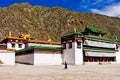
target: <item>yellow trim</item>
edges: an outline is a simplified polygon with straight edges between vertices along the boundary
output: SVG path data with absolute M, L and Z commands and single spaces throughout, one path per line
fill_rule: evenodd
M 52 42 L 52 44 L 56 44 L 60 45 L 62 43 L 60 42 Z
M 9 34 L 8 37 L 11 37 L 11 32 L 9 30 Z
M 44 43 L 53 44 L 58 44 L 58 45 L 62 43 L 60 42 L 53 42 L 48 34 L 48 40 L 33 40 L 27 39 L 23 37 L 22 38 L 20 37 L 21 38 L 11 36 L 11 32 L 9 32 L 9 34 L 7 38 L 5 39 L 12 39 L 21 40 L 25 40 L 29 42 Z M 29 38 L 31 38 L 33 37 L 29 37 L 31 36 L 29 35 L 28 34 Z M 12 49 L 13 51 L 13 48 L 10 49 L 11 50 Z M 9 50 L 9 49 L 8 49 L 8 50 Z
M 61 42 L 55 42 L 47 40 L 28 40 L 23 38 L 11 37 L 6 37 L 9 39 L 14 39 L 21 40 L 25 40 L 29 42 L 33 42 L 44 43 L 57 44 L 61 44 Z
M 44 40 L 29 40 L 29 42 L 35 42 L 44 43 L 57 44 L 61 44 L 61 42 L 56 42 Z
M 15 48 L 7 48 L 7 51 L 11 51 L 15 50 Z
M 12 37 L 8 37 L 6 38 L 13 39 L 23 40 L 27 40 L 23 38 Z

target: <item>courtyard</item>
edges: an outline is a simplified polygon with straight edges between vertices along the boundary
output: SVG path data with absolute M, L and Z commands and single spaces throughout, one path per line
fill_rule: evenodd
M 56 66 L 51 65 L 47 66 L 45 65 L 37 66 L 21 64 L 16 63 L 16 65 L 14 66 L 0 66 L 0 80 L 119 80 L 120 78 L 120 64 L 100 64 L 102 65 L 94 64 L 88 64 L 76 66 L 74 65 L 68 65 L 68 69 L 65 70 L 64 67 L 64 65 L 54 65 Z

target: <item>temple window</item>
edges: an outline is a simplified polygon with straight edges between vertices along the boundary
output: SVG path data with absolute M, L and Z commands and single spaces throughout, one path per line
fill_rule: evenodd
M 62 49 L 66 49 L 66 43 L 65 40 L 62 44 Z
M 12 43 L 12 48 L 15 48 L 15 43 Z
M 77 42 L 77 48 L 81 48 L 81 42 Z
M 22 49 L 22 44 L 18 44 L 20 49 L 21 47 Z
M 70 43 L 68 45 L 69 49 L 72 48 L 72 42 L 68 42 Z
M 66 43 L 62 44 L 62 48 L 65 49 L 66 49 L 66 44 L 64 44 Z

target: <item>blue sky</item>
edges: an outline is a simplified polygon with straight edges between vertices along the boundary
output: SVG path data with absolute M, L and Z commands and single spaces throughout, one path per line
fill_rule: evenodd
M 87 12 L 101 14 L 109 16 L 118 17 L 120 17 L 120 0 L 0 0 L 0 7 L 6 7 L 11 5 L 15 3 L 20 3 L 27 2 L 34 6 L 38 5 L 41 6 L 46 6 L 51 7 L 58 6 L 66 8 L 70 10 L 72 10 L 80 12 Z

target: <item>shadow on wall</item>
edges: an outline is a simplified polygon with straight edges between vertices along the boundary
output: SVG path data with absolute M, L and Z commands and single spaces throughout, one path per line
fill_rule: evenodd
M 4 64 L 3 63 L 0 59 L 0 64 Z

